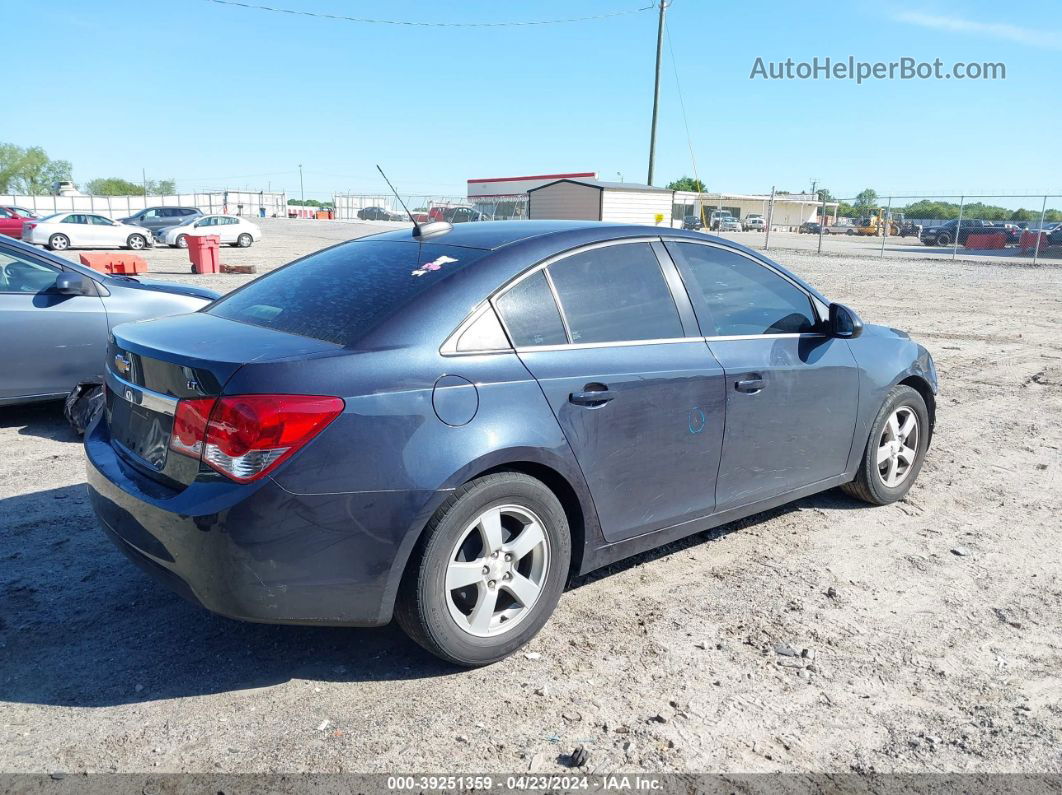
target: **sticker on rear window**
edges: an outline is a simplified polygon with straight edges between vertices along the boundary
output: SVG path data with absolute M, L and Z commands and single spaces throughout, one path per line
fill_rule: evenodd
M 431 271 L 439 271 L 445 264 L 457 262 L 457 259 L 443 255 L 430 262 L 424 264 L 419 268 L 411 271 L 411 275 L 417 277 L 422 276 Z

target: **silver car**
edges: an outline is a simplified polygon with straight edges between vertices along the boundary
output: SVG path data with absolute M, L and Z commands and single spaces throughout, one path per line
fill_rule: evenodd
M 0 405 L 67 398 L 66 414 L 76 429 L 83 432 L 85 422 L 101 401 L 106 348 L 111 329 L 119 323 L 197 311 L 219 296 L 207 289 L 128 276 L 107 275 L 6 237 L 0 237 L 0 339 L 5 341 L 0 350 Z

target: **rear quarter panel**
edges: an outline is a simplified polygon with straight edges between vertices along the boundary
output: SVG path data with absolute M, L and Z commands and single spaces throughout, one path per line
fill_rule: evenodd
M 390 561 L 384 602 L 389 610 L 410 554 L 430 517 L 454 490 L 485 471 L 507 465 L 528 463 L 548 467 L 562 476 L 576 494 L 583 519 L 582 537 L 587 546 L 602 544 L 593 505 L 580 470 L 540 388 L 514 353 L 444 357 L 434 350 L 416 346 L 243 366 L 224 387 L 229 394 L 268 392 L 338 395 L 345 399 L 345 410 L 329 427 L 272 475 L 274 482 L 292 495 L 331 498 L 330 514 L 344 518 L 351 530 L 394 552 L 379 558 Z M 436 411 L 443 403 L 436 385 L 442 377 L 447 402 L 475 407 L 474 416 L 465 424 L 447 424 Z

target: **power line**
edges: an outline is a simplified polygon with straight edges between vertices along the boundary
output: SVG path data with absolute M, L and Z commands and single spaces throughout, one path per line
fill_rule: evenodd
M 641 12 L 654 9 L 655 4 L 639 8 L 588 16 L 541 20 L 497 22 L 428 22 L 356 17 L 269 6 L 232 0 L 204 0 L 215 4 L 248 9 L 355 23 L 418 27 L 476 28 L 485 28 L 531 26 L 572 23 L 602 20 Z
M 699 183 L 699 178 L 691 136 L 688 124 L 687 116 L 679 77 L 679 73 L 673 50 L 669 28 L 665 26 L 664 30 L 673 67 L 680 107 L 687 137 L 687 141 L 690 152 L 694 177 Z

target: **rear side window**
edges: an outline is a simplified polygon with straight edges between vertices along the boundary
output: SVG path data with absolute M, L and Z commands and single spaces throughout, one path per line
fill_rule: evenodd
M 571 333 L 573 343 L 589 343 L 681 338 L 684 333 L 675 303 L 661 271 L 657 257 L 648 243 L 633 243 L 596 248 L 573 255 L 548 266 Z
M 207 313 L 232 320 L 326 341 L 349 347 L 382 322 L 401 312 L 419 296 L 448 275 L 482 257 L 487 251 L 438 245 L 391 241 L 356 241 L 316 253 L 267 275 L 224 297 L 210 306 Z
M 810 298 L 793 284 L 765 266 L 732 251 L 698 244 L 668 243 L 668 249 L 687 271 L 693 283 L 688 285 L 691 292 L 698 292 L 703 300 L 703 308 L 699 308 L 699 315 L 707 309 L 708 317 L 700 317 L 703 332 L 709 336 L 732 336 L 813 332 L 817 323 Z
M 531 346 L 565 344 L 567 339 L 562 320 L 543 271 L 538 271 L 518 283 L 497 299 L 498 308 L 514 346 Z

